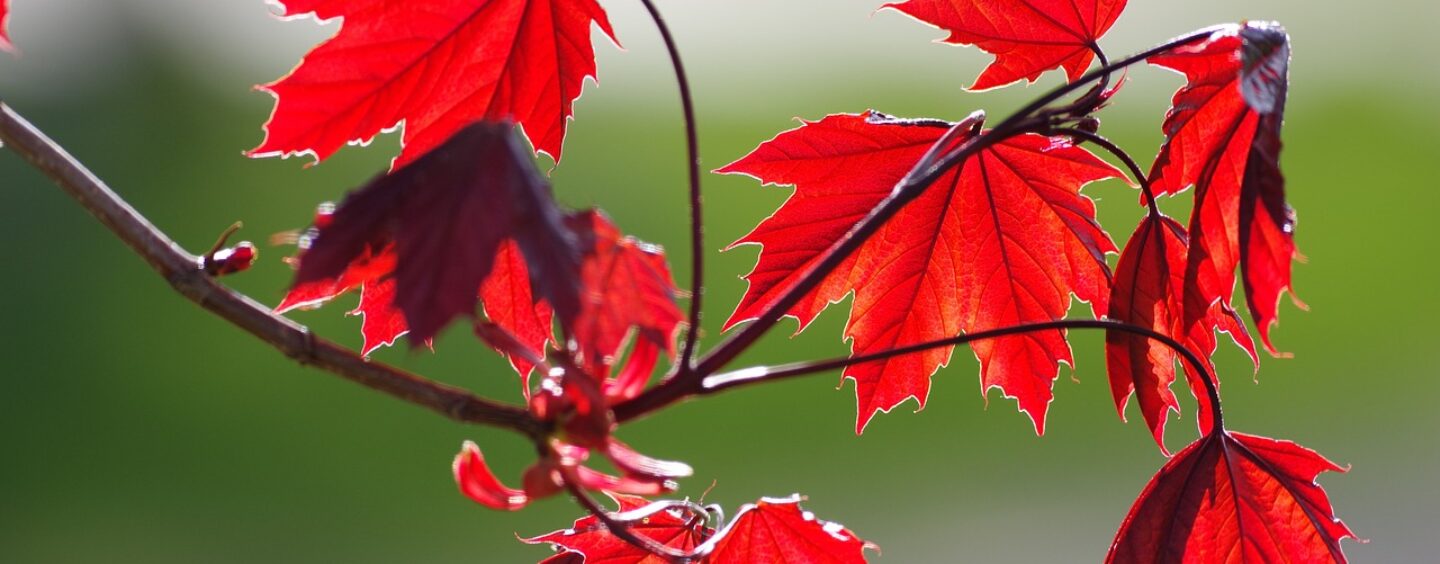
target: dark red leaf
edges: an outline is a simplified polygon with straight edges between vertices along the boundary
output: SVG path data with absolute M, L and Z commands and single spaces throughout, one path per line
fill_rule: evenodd
M 1126 0 L 905 0 L 885 5 L 949 32 L 946 42 L 974 46 L 995 55 L 995 59 L 978 78 L 970 90 L 983 90 L 1004 86 L 1023 79 L 1032 83 L 1048 70 L 1064 67 L 1069 80 L 1073 81 L 1082 75 L 1095 57 L 1092 48 L 1097 40 L 1109 30 L 1126 6 Z
M 857 355 L 1030 321 L 1045 321 L 1065 317 L 1073 292 L 1103 315 L 1109 282 L 1103 254 L 1117 250 L 1095 220 L 1093 202 L 1078 191 L 1087 182 L 1122 176 L 1116 169 L 1066 140 L 1028 134 L 1007 139 L 961 164 L 905 207 L 808 297 L 787 313 L 800 319 L 802 330 L 823 307 L 856 292 L 846 335 Z M 865 115 L 834 115 L 781 134 L 718 172 L 749 174 L 767 183 L 795 185 L 795 193 L 782 207 L 737 243 L 763 246 L 756 269 L 746 277 L 751 285 L 726 327 L 755 317 L 791 285 L 862 217 L 889 194 L 895 184 L 948 129 L 950 123 L 899 120 L 873 112 Z M 1059 362 L 1072 362 L 1063 331 L 1048 331 L 972 343 L 980 362 L 982 390 L 998 387 L 1030 415 L 1040 433 Z M 849 367 L 844 376 L 857 380 L 858 433 L 877 411 L 887 411 L 912 396 L 924 405 L 931 373 L 949 360 L 950 346 Z
M 581 308 L 573 333 L 584 361 L 598 378 L 607 375 L 609 367 L 619 355 L 626 338 L 633 330 L 637 339 L 647 340 L 673 354 L 673 336 L 684 316 L 675 301 L 677 291 L 661 248 L 623 235 L 615 225 L 599 211 L 575 213 L 568 221 L 584 253 L 581 270 Z
M 1291 442 L 1222 431 L 1201 438 L 1172 458 L 1148 484 L 1122 524 L 1109 553 L 1108 562 L 1345 562 L 1339 541 L 1356 536 L 1336 518 L 1327 496 L 1314 480 L 1322 472 L 1344 470 L 1314 452 Z
M 576 520 L 571 528 L 523 540 L 530 544 L 550 543 L 566 551 L 543 562 L 547 564 L 570 561 L 612 564 L 668 564 L 668 560 L 661 556 L 650 553 L 613 535 L 592 515 Z M 633 531 L 679 551 L 690 552 L 713 533 L 699 522 L 668 510 L 663 510 L 630 525 Z M 620 494 L 607 494 L 619 504 L 620 511 L 632 511 L 649 505 L 649 501 L 639 497 Z M 583 559 L 572 560 L 577 556 Z
M 706 560 L 706 564 L 746 564 L 756 562 L 783 564 L 833 563 L 862 563 L 866 561 L 864 551 L 875 546 L 860 539 L 841 525 L 816 519 L 813 514 L 800 508 L 801 497 L 797 495 L 788 498 L 776 499 L 766 498 L 742 508 Z
M 313 283 L 332 283 L 351 271 L 356 260 L 372 256 L 377 242 L 394 241 L 395 305 L 403 312 L 414 344 L 428 340 L 457 315 L 475 315 L 479 286 L 491 272 L 502 244 L 513 238 L 523 253 L 535 292 L 558 309 L 563 319 L 573 319 L 578 307 L 577 279 L 579 254 L 545 182 L 539 178 L 528 156 L 519 151 L 509 126 L 481 122 L 462 131 L 442 147 L 350 194 L 335 212 L 334 217 L 302 257 L 294 286 L 297 290 Z
M 1215 372 L 1208 356 L 1218 344 L 1213 334 L 1216 329 L 1227 332 L 1254 357 L 1254 348 L 1243 325 L 1230 310 L 1218 303 L 1210 309 L 1207 318 L 1187 331 L 1183 324 L 1185 285 L 1184 276 L 1188 252 L 1186 231 L 1176 222 L 1166 216 L 1147 215 L 1128 242 L 1118 261 L 1111 292 L 1108 317 L 1150 329 L 1172 337 L 1200 355 L 1209 375 Z M 1162 342 L 1129 333 L 1109 331 L 1106 336 L 1107 363 L 1113 397 L 1122 419 L 1129 396 L 1134 393 L 1145 421 L 1160 448 L 1169 455 L 1163 440 L 1167 411 L 1179 412 L 1179 406 L 1170 385 L 1175 381 L 1176 353 Z M 1202 433 L 1210 430 L 1209 403 L 1204 384 L 1188 365 L 1182 365 L 1190 379 L 1191 390 L 1199 403 L 1199 424 Z
M 1149 174 L 1158 193 L 1175 193 L 1195 185 L 1195 204 L 1190 223 L 1191 250 L 1186 271 L 1186 324 L 1193 324 L 1204 318 L 1216 300 L 1229 306 L 1237 267 L 1242 271 L 1249 309 L 1267 349 L 1275 353 L 1269 334 L 1277 319 L 1277 304 L 1281 293 L 1291 289 L 1291 262 L 1297 255 L 1293 240 L 1295 217 L 1284 198 L 1284 179 L 1279 170 L 1280 132 L 1288 82 L 1289 45 L 1284 30 L 1273 24 L 1253 22 L 1221 28 L 1204 42 L 1152 57 L 1148 62 L 1178 71 L 1187 77 L 1187 84 L 1177 92 L 1163 127 L 1167 138 Z
M 312 13 L 317 19 L 345 18 L 337 34 L 308 53 L 292 73 L 262 88 L 277 97 L 276 108 L 265 126 L 266 138 L 249 153 L 253 156 L 309 154 L 322 161 L 347 143 L 365 142 L 382 132 L 402 125 L 404 149 L 396 161 L 397 168 L 436 147 L 464 127 L 477 120 L 510 120 L 521 124 L 537 150 L 559 158 L 565 129 L 586 78 L 595 77 L 595 57 L 590 38 L 592 24 L 613 40 L 614 35 L 604 11 L 594 0 L 278 0 L 288 18 Z

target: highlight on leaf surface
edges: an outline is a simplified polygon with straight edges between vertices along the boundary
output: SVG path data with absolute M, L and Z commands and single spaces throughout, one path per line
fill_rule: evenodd
M 1126 6 L 1127 0 L 906 0 L 883 5 L 951 33 L 944 41 L 949 43 L 975 46 L 996 56 L 968 89 L 978 91 L 1005 86 L 1021 80 L 1033 83 L 1047 70 L 1063 68 L 1069 81 L 1074 81 L 1084 73 L 1096 56 L 1096 41 L 1110 29 Z
M 643 535 L 667 547 L 701 556 L 696 562 L 708 564 L 737 564 L 759 562 L 786 564 L 830 563 L 845 564 L 865 562 L 864 550 L 876 548 L 873 544 L 863 541 L 841 525 L 821 520 L 798 505 L 803 499 L 799 494 L 784 498 L 763 498 L 755 503 L 744 505 L 728 524 L 716 530 L 717 525 L 709 522 L 709 515 L 698 515 L 662 504 L 652 504 L 643 498 L 610 494 L 620 507 L 619 516 L 633 515 L 628 521 L 632 532 Z M 571 562 L 570 558 L 580 558 L 579 562 L 633 563 L 660 564 L 669 560 L 628 543 L 611 533 L 593 515 L 576 520 L 571 528 L 523 540 L 531 544 L 550 543 L 561 552 L 544 563 Z
M 1163 126 L 1166 137 L 1149 175 L 1157 194 L 1174 194 L 1194 185 L 1195 202 L 1189 224 L 1191 248 L 1185 275 L 1186 288 L 1185 323 L 1190 326 L 1203 319 L 1216 301 L 1230 307 L 1237 266 L 1242 276 L 1248 308 L 1267 350 L 1278 355 L 1269 335 L 1277 320 L 1277 305 L 1282 292 L 1291 291 L 1291 263 L 1298 255 L 1293 239 L 1295 215 L 1285 199 L 1285 183 L 1279 167 L 1280 133 L 1288 84 L 1289 42 L 1284 30 L 1274 23 L 1249 22 L 1220 28 L 1204 41 L 1151 57 L 1148 62 L 1184 74 L 1188 83 L 1177 92 Z
M 1316 453 L 1291 442 L 1219 430 L 1200 439 L 1172 457 L 1146 487 L 1123 522 L 1106 561 L 1132 563 L 1171 562 L 1346 562 L 1339 541 L 1356 536 L 1335 515 L 1327 495 L 1314 481 L 1321 472 L 1344 470 Z
M 395 162 L 396 169 L 429 151 L 475 120 L 513 121 L 521 125 L 536 150 L 559 160 L 564 133 L 586 79 L 596 77 L 595 56 L 591 40 L 592 25 L 614 42 L 614 34 L 604 10 L 593 0 L 368 0 L 343 2 L 332 0 L 274 0 L 288 19 L 311 14 L 318 20 L 343 19 L 335 36 L 312 49 L 287 76 L 259 88 L 276 96 L 275 110 L 265 125 L 265 139 L 248 154 L 255 157 L 309 154 L 320 162 L 345 145 L 367 142 L 380 133 L 402 126 L 404 147 Z
M 972 332 L 1065 317 L 1073 293 L 1103 316 L 1109 295 L 1109 271 L 1103 256 L 1118 249 L 1096 221 L 1094 203 L 1079 191 L 1086 183 L 1123 176 L 1115 168 L 1063 138 L 1024 134 L 1000 141 L 959 164 L 903 208 L 800 303 L 786 313 L 799 319 L 802 330 L 825 306 L 855 294 L 845 335 L 855 356 Z M 745 277 L 750 286 L 726 327 L 757 317 L 883 199 L 952 124 L 933 120 L 903 120 L 873 112 L 833 115 L 780 134 L 719 172 L 748 174 L 767 184 L 794 185 L 795 192 L 778 210 L 733 245 L 756 244 L 762 247 L 756 268 Z M 1073 364 L 1063 331 L 1056 330 L 980 341 L 970 345 L 981 364 L 981 392 L 995 387 L 1016 400 L 1041 434 L 1060 362 Z M 953 346 L 849 366 L 843 376 L 856 380 L 858 433 L 877 411 L 888 411 L 911 397 L 924 406 L 932 373 L 947 363 Z

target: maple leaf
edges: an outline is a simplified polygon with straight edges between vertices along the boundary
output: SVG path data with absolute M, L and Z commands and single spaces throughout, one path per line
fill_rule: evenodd
M 788 498 L 763 498 L 757 503 L 744 506 L 718 542 L 706 562 L 712 564 L 767 562 L 782 564 L 823 563 L 865 563 L 864 550 L 875 546 L 860 539 L 841 525 L 816 519 L 813 514 L 800 508 L 801 495 L 794 495 Z
M 1188 83 L 1177 92 L 1163 126 L 1166 139 L 1149 174 L 1154 188 L 1160 194 L 1176 193 L 1195 185 L 1195 203 L 1190 221 L 1191 250 L 1186 270 L 1186 325 L 1204 318 L 1213 302 L 1230 303 L 1237 265 L 1242 273 L 1248 307 L 1267 350 L 1276 355 L 1269 333 L 1277 321 L 1277 306 L 1280 294 L 1291 289 L 1291 261 L 1298 256 L 1293 240 L 1295 215 L 1284 199 L 1284 179 L 1279 169 L 1280 133 L 1288 83 L 1289 43 L 1285 31 L 1276 24 L 1253 22 L 1221 28 L 1203 42 L 1150 57 L 1149 62 L 1185 74 Z
M 480 287 L 480 298 L 486 317 L 510 333 L 526 351 L 526 355 L 505 353 L 512 366 L 522 378 L 522 389 L 528 393 L 528 377 L 534 367 L 526 356 L 544 359 L 547 344 L 553 341 L 553 311 L 549 304 L 535 295 L 523 252 L 514 241 L 507 241 L 497 252 L 492 271 Z
M 575 521 L 571 528 L 521 540 L 530 544 L 551 544 L 565 551 L 545 560 L 544 564 L 558 564 L 562 562 L 600 562 L 618 564 L 669 564 L 668 559 L 635 546 L 615 536 L 592 514 Z M 686 518 L 668 509 L 652 514 L 640 521 L 631 523 L 631 530 L 668 547 L 689 553 L 714 533 L 699 520 Z M 636 496 L 607 493 L 619 506 L 621 512 L 638 510 L 650 504 L 649 500 Z
M 846 333 L 854 356 L 976 331 L 1065 317 L 1073 291 L 1099 314 L 1105 312 L 1109 280 L 1103 254 L 1117 250 L 1096 221 L 1093 202 L 1078 191 L 1087 182 L 1123 176 L 1114 167 L 1062 139 L 1025 133 L 1002 141 L 959 164 L 893 217 L 807 297 L 786 313 L 799 319 L 802 330 L 822 308 L 854 291 L 855 297 Z M 758 316 L 889 192 L 951 124 L 926 120 L 900 120 L 872 112 L 862 115 L 833 115 L 781 134 L 718 172 L 749 174 L 766 183 L 795 185 L 795 192 L 782 207 L 734 245 L 755 244 L 763 246 L 756 268 L 746 277 L 750 286 L 726 327 Z M 1062 331 L 1045 331 L 972 343 L 981 365 L 982 391 L 995 386 L 1016 399 L 1041 433 L 1059 362 L 1073 362 Z M 932 372 L 948 362 L 952 346 L 847 367 L 843 375 L 856 381 L 859 433 L 876 411 L 887 411 L 913 396 L 923 409 Z
M 578 307 L 579 252 L 559 210 L 529 158 L 516 145 L 509 126 L 482 122 L 464 129 L 444 145 L 401 169 L 379 177 L 347 196 L 301 260 L 292 292 L 315 284 L 332 291 L 357 263 L 375 255 L 377 245 L 393 246 L 394 303 L 403 314 L 413 343 L 427 341 L 455 316 L 475 314 L 478 293 L 504 243 L 513 239 L 524 255 L 530 279 L 537 293 L 559 312 L 562 320 L 572 320 Z
M 585 361 L 594 376 L 604 376 L 620 352 L 626 337 L 634 329 L 637 338 L 657 345 L 673 355 L 673 337 L 684 316 L 675 301 L 677 292 L 662 249 L 623 235 L 615 225 L 600 212 L 592 210 L 572 215 L 567 221 L 576 234 L 584 253 L 581 269 L 582 300 L 580 312 L 574 328 L 574 336 Z
M 820 520 L 800 507 L 801 496 L 793 495 L 787 498 L 763 498 L 756 503 L 743 506 L 730 525 L 717 535 L 699 519 L 686 519 L 672 510 L 660 511 L 630 525 L 633 531 L 674 549 L 690 553 L 697 548 L 710 551 L 698 561 L 705 564 L 721 564 L 763 562 L 778 564 L 824 563 L 863 563 L 865 549 L 874 549 L 874 545 L 860 539 L 841 525 Z M 531 544 L 549 543 L 565 550 L 543 563 L 587 562 L 660 564 L 668 560 L 614 536 L 592 515 L 576 521 L 572 528 L 522 540 Z M 639 497 L 608 494 L 619 503 L 621 511 L 633 511 L 644 507 L 650 503 Z
M 1034 83 L 1045 71 L 1063 67 L 1070 82 L 1082 75 L 1095 57 L 1096 41 L 1108 31 L 1126 6 L 1126 0 L 907 0 L 883 5 L 951 33 L 944 41 L 955 44 L 972 45 L 996 56 L 969 89 L 979 91 L 1005 86 L 1022 79 Z
M 322 161 L 347 143 L 365 142 L 384 131 L 403 125 L 403 149 L 395 164 L 397 168 L 436 147 L 465 126 L 477 120 L 510 120 L 520 124 L 536 149 L 559 160 L 564 132 L 586 79 L 595 77 L 595 57 L 589 34 L 593 24 L 614 42 L 614 34 L 604 10 L 593 0 L 277 0 L 288 18 L 311 14 L 321 20 L 344 18 L 338 33 L 309 52 L 295 69 L 276 82 L 260 87 L 277 98 L 275 109 L 265 126 L 265 140 L 248 154 L 258 156 L 309 154 Z
M 1205 320 L 1187 329 L 1183 323 L 1188 238 L 1184 228 L 1172 219 L 1158 214 L 1150 214 L 1143 219 L 1121 253 L 1114 276 L 1107 317 L 1150 329 L 1172 337 L 1199 354 L 1207 374 L 1195 374 L 1189 365 L 1184 367 L 1199 408 L 1199 427 L 1203 434 L 1211 428 L 1209 399 L 1202 379 L 1216 373 L 1208 355 L 1219 345 L 1213 334 L 1217 329 L 1227 333 L 1258 363 L 1254 347 L 1243 324 L 1233 312 L 1218 303 L 1211 307 Z M 1107 367 L 1114 401 L 1122 419 L 1130 395 L 1136 397 L 1142 415 L 1159 447 L 1168 455 L 1164 442 L 1164 432 L 1168 411 L 1179 413 L 1179 406 L 1171 387 L 1175 377 L 1177 355 L 1170 347 L 1154 339 L 1119 331 L 1107 331 L 1106 340 Z
M 1230 561 L 1345 562 L 1339 541 L 1356 537 L 1335 515 L 1327 496 L 1314 480 L 1323 471 L 1344 471 L 1316 453 L 1291 442 L 1222 431 L 1204 436 L 1173 457 L 1145 488 L 1121 526 L 1107 559 L 1111 562 L 1191 562 Z

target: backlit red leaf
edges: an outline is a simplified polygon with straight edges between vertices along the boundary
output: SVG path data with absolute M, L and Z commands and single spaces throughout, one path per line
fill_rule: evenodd
M 1104 254 L 1117 249 L 1096 222 L 1093 202 L 1078 191 L 1086 183 L 1122 175 L 1087 151 L 1062 139 L 1026 134 L 1002 141 L 962 163 L 906 206 L 805 300 L 788 312 L 806 325 L 820 309 L 854 291 L 855 300 L 845 334 L 852 342 L 852 354 L 860 355 L 982 330 L 1065 317 L 1073 292 L 1103 315 L 1109 292 Z M 748 290 L 728 325 L 755 317 L 789 286 L 860 218 L 884 198 L 911 167 L 950 127 L 950 123 L 896 119 L 872 112 L 865 115 L 834 115 L 783 133 L 719 172 L 749 174 L 767 183 L 795 185 L 795 195 L 737 244 L 757 243 L 763 247 Z M 997 386 L 1031 416 L 1040 433 L 1059 363 L 1072 360 L 1062 331 L 1049 331 L 977 342 L 971 346 L 980 362 L 982 391 Z M 843 375 L 856 381 L 858 405 L 857 433 L 877 411 L 887 411 L 912 396 L 924 405 L 931 373 L 949 360 L 951 346 L 848 367 Z
M 565 551 L 543 562 L 547 564 L 557 564 L 561 562 L 584 562 L 614 564 L 668 564 L 668 560 L 661 556 L 650 553 L 611 534 L 597 518 L 592 515 L 576 520 L 571 528 L 523 540 L 531 544 L 549 543 Z M 702 522 L 664 509 L 630 525 L 633 531 L 679 551 L 690 552 L 712 534 L 711 530 L 704 527 Z M 632 511 L 649 505 L 649 501 L 639 497 L 620 494 L 607 494 L 619 504 L 620 511 Z
M 1122 524 L 1109 553 L 1108 561 L 1129 563 L 1178 562 L 1345 562 L 1339 541 L 1355 535 L 1336 518 L 1327 496 L 1314 480 L 1322 472 L 1344 470 L 1314 452 L 1291 442 L 1222 431 L 1201 438 L 1172 458 L 1148 484 Z
M 1093 47 L 1096 41 L 1108 31 L 1126 6 L 1126 0 L 906 0 L 885 5 L 949 32 L 946 42 L 974 46 L 995 55 L 995 59 L 982 73 L 969 89 L 984 90 L 1007 85 L 1023 79 L 1033 83 L 1045 71 L 1063 67 L 1069 80 L 1073 81 L 1082 75 L 1095 57 Z
M 1213 332 L 1218 329 L 1227 333 L 1254 357 L 1254 348 L 1243 325 L 1230 310 L 1216 302 L 1205 319 L 1186 330 L 1183 321 L 1188 240 L 1184 229 L 1175 221 L 1162 215 L 1147 215 L 1128 241 L 1116 267 L 1107 317 L 1139 326 L 1173 337 L 1200 356 L 1208 375 L 1215 372 L 1209 357 L 1218 344 Z M 1168 411 L 1179 412 L 1179 406 L 1171 387 L 1175 377 L 1177 353 L 1159 341 L 1121 331 L 1108 331 L 1106 338 L 1107 364 L 1113 398 L 1122 418 L 1130 395 L 1135 394 L 1143 418 L 1160 448 L 1168 454 L 1163 439 Z M 1204 384 L 1188 365 L 1182 365 L 1190 381 L 1191 390 L 1199 403 L 1199 425 L 1202 433 L 1210 430 L 1210 407 Z
M 321 161 L 346 144 L 367 141 L 383 131 L 403 125 L 404 149 L 396 161 L 397 167 L 424 154 L 476 120 L 508 120 L 520 123 L 537 150 L 559 158 L 565 129 L 586 78 L 595 77 L 595 57 L 590 36 L 593 25 L 613 40 L 614 35 L 604 10 L 593 0 L 277 0 L 288 17 L 312 14 L 318 19 L 344 18 L 337 34 L 311 51 L 289 75 L 262 88 L 277 97 L 275 109 L 265 128 L 265 140 L 249 154 L 256 156 L 311 154 Z
M 529 271 L 523 254 L 518 245 L 509 240 L 499 248 L 494 261 L 494 267 L 480 287 L 480 297 L 486 317 L 507 331 L 535 358 L 545 359 L 545 348 L 553 339 L 553 312 L 549 304 L 536 298 L 532 289 Z M 526 384 L 533 366 L 522 354 L 506 354 L 507 358 Z
M 354 268 L 355 261 L 373 255 L 377 242 L 393 241 L 395 296 L 393 302 L 403 313 L 413 343 L 427 341 L 456 316 L 476 314 L 478 289 L 492 270 L 502 245 L 511 239 L 522 249 L 535 292 L 560 311 L 562 319 L 572 319 L 578 307 L 579 253 L 556 205 L 527 155 L 521 153 L 507 125 L 480 123 L 465 129 L 445 145 L 405 167 L 377 178 L 347 197 L 301 259 L 294 286 L 297 290 L 313 283 L 332 284 Z
M 10 41 L 8 34 L 9 6 L 9 0 L 0 0 L 0 50 L 13 51 L 13 46 Z
M 636 339 L 646 340 L 672 353 L 674 334 L 684 316 L 675 301 L 677 292 L 662 250 L 622 234 L 612 222 L 597 210 L 574 214 L 568 220 L 584 253 L 581 270 L 581 308 L 573 333 L 584 360 L 598 376 L 604 376 L 619 353 L 626 338 L 633 331 Z
M 650 538 L 668 547 L 689 553 L 698 549 L 708 551 L 698 562 L 705 564 L 746 564 L 759 562 L 775 564 L 829 563 L 844 564 L 865 562 L 864 551 L 875 546 L 860 539 L 841 525 L 820 520 L 798 506 L 802 498 L 798 495 L 787 498 L 763 498 L 756 503 L 745 505 L 724 530 L 718 533 L 704 526 L 702 521 L 671 510 L 662 510 L 631 524 L 632 531 Z M 616 564 L 659 564 L 667 562 L 665 558 L 648 552 L 613 535 L 592 515 L 575 521 L 573 528 L 523 540 L 530 544 L 551 543 L 564 551 L 543 563 L 578 562 Z M 610 494 L 620 505 L 620 511 L 632 511 L 645 507 L 649 502 L 639 497 Z
M 712 564 L 745 564 L 755 562 L 783 564 L 833 563 L 865 563 L 864 549 L 874 547 L 838 524 L 819 520 L 811 513 L 798 507 L 801 499 L 799 495 L 788 498 L 776 499 L 765 498 L 756 503 L 743 507 L 705 562 Z
M 1293 240 L 1295 217 L 1284 198 L 1284 180 L 1279 169 L 1280 133 L 1288 83 L 1289 48 L 1286 33 L 1276 25 L 1255 22 L 1222 28 L 1200 44 L 1179 48 L 1150 58 L 1148 62 L 1184 73 L 1188 83 L 1176 93 L 1163 127 L 1167 138 L 1149 174 L 1158 193 L 1174 193 L 1195 185 L 1195 204 L 1190 223 L 1191 250 L 1186 271 L 1187 300 L 1185 318 L 1188 325 L 1202 319 L 1216 300 L 1229 306 L 1237 267 L 1241 269 L 1249 309 L 1266 347 L 1274 354 L 1269 332 L 1277 320 L 1277 303 L 1282 292 L 1291 290 L 1291 262 L 1297 255 Z

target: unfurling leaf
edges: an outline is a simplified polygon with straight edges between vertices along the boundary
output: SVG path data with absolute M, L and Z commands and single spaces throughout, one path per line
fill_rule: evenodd
M 1339 541 L 1356 536 L 1336 517 L 1327 496 L 1314 480 L 1323 471 L 1344 471 L 1316 453 L 1291 442 L 1222 431 L 1204 436 L 1171 459 L 1144 489 L 1121 526 L 1107 561 L 1131 563 L 1182 562 L 1345 562 Z
M 1096 221 L 1093 201 L 1078 192 L 1084 184 L 1122 174 L 1089 152 L 1060 139 L 1025 133 L 999 142 L 958 165 L 903 208 L 806 298 L 788 312 L 806 326 L 824 306 L 856 293 L 845 335 L 852 341 L 852 355 L 871 353 L 977 331 L 1065 317 L 1073 292 L 1100 314 L 1105 313 L 1109 282 L 1104 255 L 1117 249 Z M 795 192 L 783 206 L 737 243 L 763 246 L 757 266 L 746 278 L 751 285 L 726 327 L 754 318 L 796 282 L 823 253 L 891 192 L 896 183 L 952 125 L 944 122 L 896 119 L 872 112 L 865 115 L 833 115 L 783 133 L 718 172 L 748 174 L 770 184 L 795 185 Z M 977 342 L 971 345 L 981 364 L 981 390 L 998 387 L 1030 416 L 1040 433 L 1060 362 L 1072 363 L 1063 331 L 1044 331 Z M 856 381 L 859 433 L 876 411 L 887 411 L 913 396 L 923 408 L 931 374 L 948 361 L 953 346 L 848 367 L 843 375 Z
M 995 56 L 995 60 L 982 72 L 970 90 L 984 90 L 1004 86 L 1020 80 L 1035 82 L 1045 71 L 1063 67 L 1070 82 L 1082 75 L 1095 57 L 1095 42 L 1108 31 L 1126 6 L 1126 0 L 905 0 L 884 5 L 949 32 L 948 43 L 973 45 Z
M 253 156 L 309 154 L 322 161 L 347 143 L 365 142 L 384 131 L 403 125 L 404 150 L 396 160 L 397 168 L 436 147 L 471 122 L 509 120 L 520 124 L 536 149 L 559 159 L 565 129 L 586 78 L 595 77 L 595 56 L 590 38 L 592 25 L 614 40 L 606 12 L 593 0 L 278 0 L 288 18 L 312 13 L 319 20 L 344 18 L 337 34 L 308 53 L 290 74 L 262 88 L 277 97 L 275 109 L 265 127 L 265 140 L 249 153 Z
M 1163 127 L 1166 138 L 1149 175 L 1158 194 L 1176 193 L 1194 185 L 1195 203 L 1190 221 L 1191 249 L 1185 273 L 1186 298 L 1185 322 L 1188 327 L 1205 318 L 1215 301 L 1229 306 L 1237 267 L 1242 273 L 1248 307 L 1266 348 L 1275 354 L 1269 331 L 1277 322 L 1277 306 L 1280 295 L 1291 288 L 1291 261 L 1298 255 L 1293 240 L 1295 215 L 1284 199 L 1284 178 L 1279 170 L 1280 132 L 1288 84 L 1289 43 L 1284 30 L 1275 24 L 1253 22 L 1221 28 L 1199 44 L 1183 46 L 1150 58 L 1148 62 L 1185 74 L 1188 83 L 1176 93 Z
M 403 313 L 413 343 L 427 341 L 455 316 L 474 315 L 482 282 L 493 272 L 497 255 L 506 242 L 513 240 L 524 254 L 532 287 L 565 319 L 573 319 L 578 307 L 579 253 L 545 182 L 538 176 L 528 155 L 521 152 L 507 124 L 478 123 L 460 132 L 443 146 L 400 169 L 381 176 L 346 197 L 332 219 L 302 256 L 292 292 L 318 284 L 328 290 L 349 285 L 343 280 L 362 264 L 369 265 L 366 275 L 378 270 L 372 263 L 393 252 L 393 272 L 383 273 L 394 277 L 394 304 Z M 375 281 L 377 276 L 364 276 L 360 283 Z

